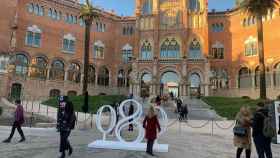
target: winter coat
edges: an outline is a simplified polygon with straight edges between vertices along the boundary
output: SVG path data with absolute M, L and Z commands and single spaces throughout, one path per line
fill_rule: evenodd
M 23 124 L 25 120 L 24 119 L 24 110 L 22 105 L 18 105 L 15 112 L 15 122 L 16 122 L 20 125 L 22 125 Z
M 264 118 L 265 120 L 264 116 L 268 116 L 268 109 L 264 108 L 260 108 L 262 109 L 258 109 L 255 113 L 253 119 L 252 127 L 253 131 L 253 137 L 259 136 L 263 136 L 264 137 L 263 131 L 264 123 Z
M 150 118 L 147 115 L 145 118 L 143 122 L 143 127 L 145 130 L 145 138 L 149 140 L 155 140 L 157 137 L 157 128 L 160 131 L 161 130 L 159 122 L 157 117 L 156 115 Z
M 247 129 L 247 135 L 243 137 L 237 136 L 235 134 L 234 139 L 234 146 L 238 148 L 251 149 L 252 140 L 251 139 L 251 120 L 250 116 L 244 116 L 239 113 L 238 113 L 236 117 L 236 126 L 239 127 L 243 127 Z
M 74 128 L 73 126 L 73 122 L 74 124 L 76 119 L 72 103 L 71 102 L 67 102 L 66 106 L 64 110 L 63 109 L 59 109 L 58 114 L 57 123 L 57 127 L 59 131 L 69 131 L 73 129 Z

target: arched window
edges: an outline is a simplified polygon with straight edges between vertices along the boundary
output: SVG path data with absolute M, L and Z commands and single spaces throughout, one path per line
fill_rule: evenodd
M 252 81 L 251 74 L 250 70 L 246 67 L 244 67 L 240 69 L 239 72 L 238 81 L 239 79 L 239 88 L 248 88 L 252 87 Z
M 52 13 L 52 8 L 49 8 L 48 12 L 48 16 L 51 18 L 52 18 L 53 12 Z
M 56 97 L 60 96 L 60 90 L 56 89 L 52 89 L 51 91 L 50 89 L 50 97 Z
M 33 13 L 34 11 L 34 7 L 33 3 L 28 4 L 28 7 L 27 8 L 29 13 Z
M 54 10 L 52 16 L 53 19 L 56 20 L 58 15 L 56 10 Z
M 103 86 L 109 86 L 109 70 L 104 66 L 100 68 L 98 74 L 98 85 Z
M 224 59 L 224 46 L 219 42 L 217 42 L 213 45 L 212 46 L 211 56 L 215 59 Z
M 42 6 L 40 6 L 39 11 L 39 16 L 44 16 L 44 7 Z
M 253 56 L 257 55 L 257 39 L 252 37 L 251 35 L 245 42 L 245 56 Z
M 37 15 L 41 14 L 40 13 L 40 8 L 38 4 L 36 4 L 34 9 L 34 13 Z
M 14 57 L 12 57 L 11 61 L 12 65 L 16 66 L 15 67 L 15 73 L 18 75 L 27 75 L 28 71 L 29 61 L 27 57 L 23 54 L 19 54 L 15 55 Z
M 194 11 L 199 11 L 200 9 L 200 1 L 198 0 L 189 0 L 189 10 Z
M 55 62 L 54 60 L 51 66 L 50 73 L 50 80 L 64 80 L 64 72 L 65 74 L 64 68 L 64 64 L 63 62 L 59 60 L 55 60 Z
M 189 58 L 192 59 L 198 59 L 202 58 L 201 47 L 200 42 L 196 39 L 192 39 L 194 40 L 190 43 L 189 50 Z
M 161 44 L 160 53 L 160 57 L 164 59 L 165 58 L 174 58 L 172 59 L 176 58 L 179 58 L 180 56 L 180 47 L 179 43 L 175 40 L 175 38 L 170 39 L 168 38 Z
M 93 52 L 94 50 L 93 54 L 94 52 L 94 58 L 100 59 L 104 59 L 104 51 L 105 45 L 102 43 L 104 42 L 98 41 L 94 43 L 94 47 Z
M 146 40 L 142 45 L 141 48 L 141 58 L 140 56 L 141 60 L 152 60 L 153 56 L 152 51 L 152 47 L 151 43 Z
M 34 61 L 32 61 L 32 66 L 30 74 L 31 77 L 42 79 L 46 79 L 47 75 L 47 62 L 45 58 L 43 57 L 36 57 Z
M 88 82 L 91 84 L 95 85 L 96 77 L 96 71 L 94 66 L 90 65 L 89 67 L 89 71 L 88 78 L 89 76 Z
M 122 49 L 122 58 L 124 63 L 128 63 L 129 61 L 132 57 L 132 48 L 133 50 L 132 46 L 131 46 L 128 44 L 126 44 Z
M 63 41 L 63 51 L 67 53 L 74 53 L 75 51 L 76 42 L 76 38 L 71 34 L 66 34 L 65 36 L 64 34 Z
M 190 76 L 189 80 L 190 84 L 190 87 L 193 88 L 199 88 L 201 83 L 201 78 L 199 74 L 197 73 L 192 73 Z
M 68 80 L 71 81 L 76 82 L 76 83 L 80 82 L 81 76 L 80 67 L 79 65 L 75 63 L 71 63 L 68 69 Z
M 39 26 L 34 25 L 27 28 L 27 30 L 25 43 L 27 46 L 36 47 L 40 47 L 41 43 L 41 35 L 42 31 L 37 27 Z
M 145 15 L 149 14 L 152 14 L 153 6 L 153 0 L 144 0 L 142 11 L 142 14 L 147 14 Z
M 119 70 L 117 77 L 117 83 L 118 87 L 125 87 L 125 73 L 123 69 Z

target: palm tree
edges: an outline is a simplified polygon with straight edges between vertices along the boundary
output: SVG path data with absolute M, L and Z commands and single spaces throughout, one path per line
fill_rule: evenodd
M 264 50 L 263 31 L 263 20 L 262 22 L 263 17 L 268 15 L 269 12 L 274 10 L 279 4 L 279 0 L 243 0 L 240 5 L 243 10 L 251 16 L 255 16 L 256 18 L 257 24 L 258 44 L 258 49 L 260 74 L 260 98 L 262 99 L 266 99 L 266 74 L 265 70 L 266 70 L 265 66 L 264 57 Z
M 83 108 L 86 113 L 88 110 L 88 90 L 87 92 L 88 86 L 88 76 L 89 62 L 89 58 L 90 40 L 90 33 L 91 27 L 93 20 L 98 18 L 98 14 L 97 10 L 93 8 L 92 4 L 90 4 L 89 0 L 86 0 L 86 3 L 81 7 L 80 14 L 80 18 L 84 20 L 85 24 L 85 28 L 84 51 L 84 74 L 82 91 L 84 96 L 84 106 Z

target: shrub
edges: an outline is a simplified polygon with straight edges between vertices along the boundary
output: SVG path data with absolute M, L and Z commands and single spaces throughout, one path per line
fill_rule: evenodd
M 252 99 L 248 96 L 243 96 L 240 98 L 245 99 Z

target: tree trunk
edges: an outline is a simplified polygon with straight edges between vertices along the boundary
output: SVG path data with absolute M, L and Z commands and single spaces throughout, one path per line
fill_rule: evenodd
M 90 41 L 90 35 L 91 23 L 93 22 L 86 21 L 85 24 L 86 22 L 85 31 L 85 38 L 84 55 L 84 67 L 83 74 L 84 72 L 83 85 L 83 90 L 82 88 L 83 95 L 86 95 L 88 86 L 88 77 L 89 61 L 89 57 Z
M 258 42 L 258 51 L 259 59 L 260 77 L 260 97 L 261 99 L 265 99 L 267 98 L 266 93 L 266 71 L 264 57 L 264 50 L 263 33 L 263 26 L 262 17 L 263 16 L 259 15 L 257 17 L 257 24 Z

